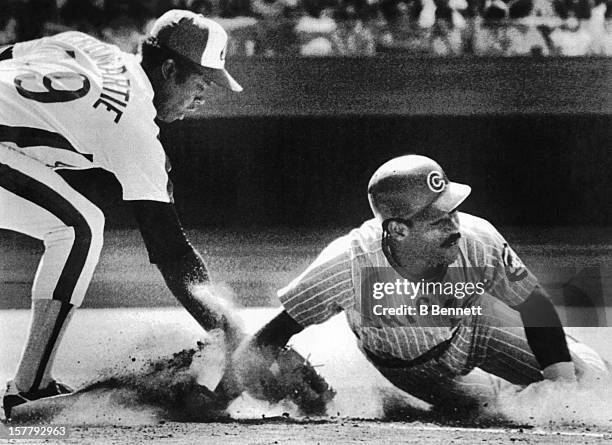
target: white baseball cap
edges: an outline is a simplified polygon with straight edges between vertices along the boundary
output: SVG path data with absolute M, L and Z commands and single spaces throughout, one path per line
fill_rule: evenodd
M 224 68 L 228 36 L 225 30 L 216 22 L 201 15 L 185 10 L 174 9 L 165 13 L 156 20 L 149 34 L 156 38 L 158 43 L 208 69 L 214 83 L 236 92 L 244 90 L 238 83 Z

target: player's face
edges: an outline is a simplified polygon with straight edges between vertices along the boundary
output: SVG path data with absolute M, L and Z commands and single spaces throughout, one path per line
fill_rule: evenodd
M 431 266 L 448 265 L 455 261 L 459 253 L 459 249 L 458 242 L 461 236 L 459 230 L 459 222 L 457 212 L 442 212 L 435 210 L 414 219 L 414 223 L 410 230 L 405 242 L 409 244 L 410 250 L 414 255 L 423 259 Z
M 184 79 L 177 78 L 176 71 L 170 73 L 161 87 L 156 93 L 155 98 L 155 103 L 158 119 L 164 122 L 171 122 L 182 119 L 187 115 L 195 112 L 204 104 L 207 91 L 211 86 L 212 82 L 201 74 L 190 74 Z

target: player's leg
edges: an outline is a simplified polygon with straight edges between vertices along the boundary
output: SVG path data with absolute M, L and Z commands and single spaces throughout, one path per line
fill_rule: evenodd
M 454 335 L 450 347 L 441 358 L 441 362 L 447 367 L 462 375 L 466 374 L 477 367 L 517 385 L 525 385 L 542 380 L 540 368 L 527 342 L 519 314 L 500 301 L 487 295 L 483 295 L 470 304 L 482 308 L 482 315 L 474 315 L 463 318 L 460 322 Z
M 19 232 L 43 240 L 45 251 L 38 268 L 32 290 L 32 316 L 29 335 L 17 371 L 14 382 L 19 391 L 30 392 L 47 386 L 52 380 L 51 371 L 56 352 L 73 310 L 81 304 L 99 257 L 102 245 L 104 217 L 100 210 L 66 183 L 63 179 L 49 168 L 14 151 L 0 148 L 0 227 Z
M 418 366 L 407 368 L 387 368 L 375 365 L 381 374 L 387 378 L 393 385 L 409 394 L 433 405 L 436 410 L 447 412 L 463 412 L 477 409 L 495 400 L 499 393 L 508 383 L 493 375 L 478 369 L 474 369 L 466 375 L 458 375 L 441 364 L 434 358 L 428 362 Z
M 472 304 L 483 307 L 483 315 L 476 315 L 462 319 L 449 345 L 439 357 L 419 366 L 408 368 L 392 369 L 379 366 L 375 363 L 380 372 L 394 385 L 416 397 L 440 407 L 449 406 L 458 406 L 473 407 L 494 400 L 503 389 L 513 385 L 517 388 L 542 380 L 540 367 L 527 342 L 519 314 L 498 300 L 491 297 L 486 296 Z M 607 374 L 606 364 L 596 352 L 572 338 L 568 336 L 568 345 L 577 370 L 578 378 L 592 377 L 600 377 Z
M 542 378 L 537 364 L 525 340 L 517 334 L 508 334 L 500 346 L 491 341 L 491 349 L 487 349 L 493 326 L 512 326 L 517 330 L 522 329 L 516 320 L 513 325 L 502 320 L 513 312 L 499 301 L 501 313 L 492 315 L 488 312 L 488 317 L 496 318 L 495 323 L 486 322 L 487 317 L 470 317 L 462 319 L 447 346 L 441 348 L 438 354 L 424 364 L 408 368 L 386 369 L 378 363 L 373 362 L 382 374 L 396 386 L 416 397 L 440 407 L 475 407 L 495 400 L 500 391 L 513 383 L 525 385 Z M 494 364 L 487 363 L 487 354 L 497 353 L 497 360 Z M 491 372 L 492 368 L 500 372 Z
M 483 308 L 482 315 L 476 315 L 462 319 L 448 351 L 440 358 L 447 367 L 457 370 L 463 374 L 477 367 L 517 385 L 526 385 L 542 380 L 540 367 L 527 341 L 520 314 L 498 300 L 487 295 L 482 295 L 474 304 Z M 595 351 L 574 339 L 568 337 L 568 344 L 579 378 L 586 376 L 596 376 L 606 372 L 605 363 Z

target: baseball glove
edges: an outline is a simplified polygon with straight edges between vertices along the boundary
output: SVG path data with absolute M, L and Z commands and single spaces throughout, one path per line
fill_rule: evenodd
M 246 391 L 258 398 L 273 402 L 278 402 L 285 399 L 293 401 L 304 415 L 321 415 L 325 414 L 327 403 L 332 400 L 336 393 L 329 385 L 322 376 L 318 374 L 312 364 L 294 349 L 290 347 L 285 347 L 280 352 L 277 358 L 265 375 L 261 375 L 255 385 L 247 385 Z

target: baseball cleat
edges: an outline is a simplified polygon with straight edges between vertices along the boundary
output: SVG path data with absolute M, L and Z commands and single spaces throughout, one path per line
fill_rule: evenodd
M 7 382 L 7 388 L 3 398 L 3 408 L 6 420 L 10 420 L 12 409 L 17 406 L 40 399 L 66 395 L 75 392 L 70 387 L 62 383 L 52 381 L 47 387 L 29 392 L 20 392 L 12 380 Z

